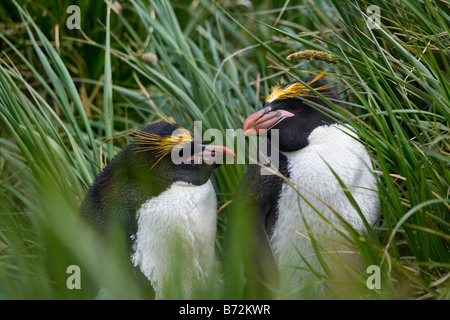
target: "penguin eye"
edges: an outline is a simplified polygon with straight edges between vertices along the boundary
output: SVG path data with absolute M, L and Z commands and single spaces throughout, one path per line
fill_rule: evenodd
M 295 112 L 300 112 L 302 108 L 303 107 L 297 107 L 295 108 L 294 109 Z

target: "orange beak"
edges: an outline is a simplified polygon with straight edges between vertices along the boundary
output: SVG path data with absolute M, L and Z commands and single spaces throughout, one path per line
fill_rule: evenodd
M 224 146 L 212 145 L 202 144 L 202 148 L 201 155 L 202 157 L 206 156 L 207 157 L 215 157 L 218 155 L 222 155 L 223 163 L 225 163 L 232 158 L 236 158 L 236 154 L 230 149 Z M 193 160 L 195 159 L 196 155 L 192 155 L 190 159 L 188 160 Z M 198 155 L 201 153 L 197 153 Z
M 224 157 L 231 156 L 234 158 L 236 158 L 236 154 L 230 149 L 224 146 L 212 145 L 204 145 L 203 154 L 208 153 L 212 156 L 215 156 L 215 154 L 222 154 L 223 156 Z
M 244 134 L 249 135 L 258 135 L 260 130 L 269 130 L 282 121 L 286 118 L 295 116 L 294 114 L 289 112 L 285 110 L 280 109 L 272 111 L 267 107 L 254 113 L 247 118 L 244 122 L 243 128 Z

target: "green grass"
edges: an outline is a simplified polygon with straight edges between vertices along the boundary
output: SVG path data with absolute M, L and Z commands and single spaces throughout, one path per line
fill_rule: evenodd
M 285 1 L 232 2 L 222 1 L 131 1 L 109 10 L 103 1 L 78 1 L 81 11 L 81 30 L 66 29 L 67 7 L 62 1 L 48 2 L 25 1 L 0 3 L 0 246 L 0 299 L 58 299 L 89 298 L 89 290 L 67 290 L 67 265 L 79 264 L 91 283 L 107 286 L 113 298 L 146 298 L 145 294 L 118 262 L 121 257 L 108 252 L 77 224 L 77 210 L 87 189 L 106 162 L 132 139 L 133 132 L 158 119 L 157 112 L 172 116 L 176 122 L 189 128 L 195 120 L 202 120 L 204 130 L 215 127 L 221 130 L 242 128 L 244 118 L 258 109 L 276 81 L 296 79 L 328 69 L 326 77 L 347 104 L 347 111 L 335 109 L 353 126 L 370 153 L 378 178 L 382 217 L 372 234 L 358 236 L 347 227 L 340 238 L 365 265 L 379 265 L 382 271 L 382 289 L 367 290 L 365 268 L 355 268 L 342 261 L 339 273 L 317 273 L 318 281 L 328 285 L 330 298 L 383 299 L 450 299 L 450 248 L 449 153 L 450 86 L 449 77 L 449 33 L 450 11 L 444 1 L 314 1 L 289 2 L 284 9 Z M 245 169 L 245 165 L 222 165 L 214 174 L 213 180 L 219 202 L 217 249 L 217 278 L 225 278 L 225 288 L 213 282 L 203 297 L 210 298 L 247 298 L 241 292 L 242 279 L 238 268 L 223 268 L 224 260 L 235 266 L 240 253 L 224 249 L 230 216 L 240 212 L 232 212 L 230 201 Z M 339 56 L 339 64 L 331 65 L 316 61 L 286 61 L 287 54 L 306 49 L 320 50 Z M 379 5 L 381 12 L 382 29 L 368 29 L 365 22 L 367 5 Z M 153 53 L 158 61 L 145 61 L 140 57 L 147 52 Z M 97 261 L 99 256 L 111 266 L 106 271 Z M 312 237 L 320 258 L 320 237 Z

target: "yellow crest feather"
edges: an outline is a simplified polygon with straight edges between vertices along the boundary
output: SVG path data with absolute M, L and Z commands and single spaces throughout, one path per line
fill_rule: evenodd
M 271 102 L 277 100 L 282 100 L 290 98 L 299 97 L 315 97 L 314 93 L 307 87 L 299 82 L 295 82 L 295 83 L 288 85 L 283 86 L 282 84 L 277 85 L 272 92 L 265 100 L 266 103 Z M 322 77 L 326 73 L 326 69 L 325 71 L 318 75 L 313 79 L 306 83 L 309 87 L 310 86 Z M 313 89 L 324 95 L 323 91 L 328 89 L 332 86 L 328 85 L 324 85 Z

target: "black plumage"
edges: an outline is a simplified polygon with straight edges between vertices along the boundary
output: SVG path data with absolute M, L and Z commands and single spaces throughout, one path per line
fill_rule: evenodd
M 219 146 L 206 145 L 201 141 L 195 139 L 190 131 L 172 122 L 165 121 L 150 125 L 141 131 L 134 140 L 115 156 L 93 182 L 80 208 L 80 216 L 86 225 L 93 228 L 107 244 L 118 243 L 117 236 L 128 245 L 129 261 L 133 261 L 137 273 L 141 270 L 148 279 L 147 284 L 157 285 L 156 290 L 157 298 L 165 297 L 163 288 L 167 272 L 174 270 L 171 256 L 177 248 L 174 248 L 172 239 L 179 239 L 182 246 L 184 242 L 193 241 L 191 248 L 201 247 L 202 252 L 193 251 L 192 256 L 186 257 L 184 271 L 188 275 L 193 274 L 188 268 L 202 268 L 199 272 L 207 274 L 208 263 L 204 262 L 214 257 L 214 237 L 216 229 L 215 221 L 217 206 L 212 185 L 207 188 L 207 197 L 214 197 L 214 202 L 204 198 L 198 203 L 192 202 L 189 196 L 185 196 L 186 206 L 172 211 L 170 205 L 178 205 L 183 192 L 190 194 L 208 182 L 213 172 L 222 162 L 216 161 L 205 161 L 206 157 L 225 160 L 227 154 L 234 155 L 229 149 Z M 192 222 L 186 226 L 196 235 L 194 237 L 184 234 L 182 229 L 173 226 L 179 219 Z M 199 213 L 212 215 L 207 224 L 194 219 L 202 219 L 196 210 L 206 205 L 215 206 Z M 153 203 L 151 199 L 160 199 L 165 202 L 163 206 L 141 210 L 146 203 Z M 152 237 L 152 228 L 168 230 L 174 234 L 164 234 L 163 238 Z M 190 287 L 178 297 L 188 297 L 197 285 L 193 283 L 194 279 L 184 287 Z M 164 210 L 156 220 L 157 226 L 147 224 L 152 215 L 159 214 L 158 210 Z M 181 185 L 174 196 L 162 196 L 175 185 Z M 137 243 L 147 243 L 149 238 L 152 242 L 153 249 L 159 248 L 152 257 L 151 249 Z M 140 251 L 137 258 L 133 260 L 137 247 Z M 151 265 L 141 265 L 155 260 L 159 260 Z M 200 229 L 209 235 L 202 238 Z M 144 213 L 143 222 L 138 217 Z M 192 212 L 197 212 L 197 216 L 192 216 Z M 152 268 L 160 268 L 155 273 Z M 144 239 L 139 239 L 139 233 Z M 206 238 L 210 243 L 204 243 Z M 200 258 L 195 256 L 201 254 Z
M 165 154 L 162 160 L 158 141 L 151 141 L 147 142 L 140 139 L 135 139 L 113 158 L 95 180 L 86 195 L 80 209 L 81 216 L 99 231 L 104 233 L 114 221 L 126 227 L 128 239 L 133 239 L 136 233 L 136 212 L 145 201 L 158 195 L 165 190 L 176 181 L 182 181 L 196 185 L 205 184 L 218 164 L 207 164 L 204 160 L 201 164 L 193 163 L 183 163 L 175 165 L 172 160 L 170 154 Z M 153 134 L 163 138 L 171 137 L 173 132 L 181 128 L 177 125 L 166 122 L 159 122 L 148 126 L 141 131 L 141 136 L 146 137 L 145 133 Z M 203 151 L 206 145 L 199 141 L 187 141 L 184 145 L 190 144 L 190 154 L 184 157 L 192 157 L 195 150 L 194 144 L 200 144 Z
M 305 148 L 308 144 L 308 138 L 312 131 L 320 126 L 336 123 L 332 115 L 332 109 L 306 87 L 296 81 L 279 85 L 264 103 L 261 110 L 248 117 L 244 124 L 244 133 L 249 134 L 259 134 L 261 130 L 267 130 L 267 139 L 271 139 L 272 128 L 279 130 L 279 147 L 268 152 L 279 154 L 278 174 L 261 175 L 262 164 L 250 165 L 244 175 L 236 192 L 235 203 L 235 208 L 242 216 L 233 216 L 234 226 L 245 223 L 248 227 L 244 229 L 238 237 L 248 244 L 246 253 L 243 258 L 246 270 L 246 297 L 256 299 L 274 297 L 279 283 L 279 271 L 272 247 L 271 242 L 272 235 L 278 219 L 278 205 L 285 179 L 290 178 L 287 159 L 283 152 L 292 152 Z M 339 98 L 320 77 L 307 77 L 301 80 L 338 105 L 344 107 Z

